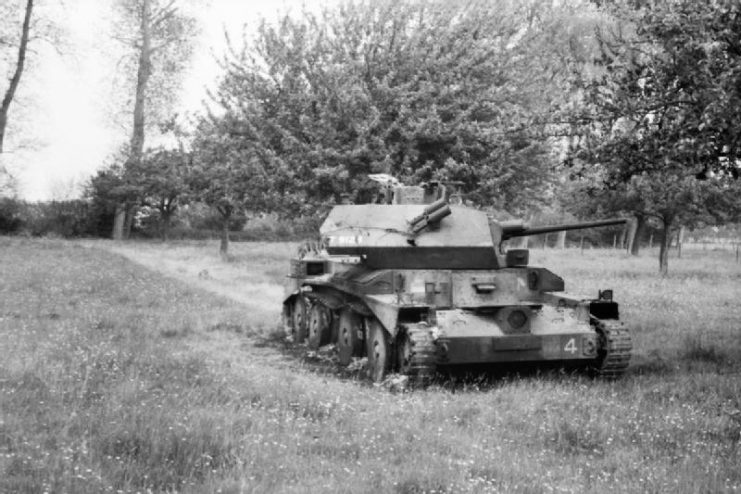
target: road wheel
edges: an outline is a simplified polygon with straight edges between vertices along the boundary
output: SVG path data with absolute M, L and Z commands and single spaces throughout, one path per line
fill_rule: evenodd
M 353 356 L 360 354 L 361 346 L 361 341 L 357 332 L 362 331 L 362 318 L 350 309 L 343 309 L 340 314 L 337 345 L 338 349 L 340 365 L 345 366 L 350 364 Z
M 369 377 L 374 382 L 382 382 L 385 378 L 390 368 L 391 359 L 390 357 L 389 336 L 379 321 L 374 319 L 369 322 L 369 333 L 367 341 L 368 365 Z
M 331 314 L 328 308 L 319 303 L 314 303 L 309 311 L 308 326 L 308 344 L 310 348 L 316 350 L 321 346 L 326 344 L 330 341 L 331 327 Z
M 302 343 L 306 340 L 308 332 L 307 317 L 307 302 L 304 297 L 299 295 L 295 298 L 292 310 L 292 315 L 293 323 L 292 328 L 294 343 Z

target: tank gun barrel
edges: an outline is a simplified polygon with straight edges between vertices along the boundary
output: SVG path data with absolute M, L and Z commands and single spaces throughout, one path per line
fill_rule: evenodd
M 536 227 L 528 227 L 520 223 L 504 223 L 501 225 L 502 231 L 502 240 L 506 240 L 511 238 L 535 235 L 561 231 L 584 229 L 622 224 L 626 223 L 627 219 L 611 219 L 601 221 L 555 225 Z

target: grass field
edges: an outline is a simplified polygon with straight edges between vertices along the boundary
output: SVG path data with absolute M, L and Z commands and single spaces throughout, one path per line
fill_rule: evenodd
M 635 358 L 625 378 L 612 384 L 557 372 L 460 383 L 441 382 L 424 391 L 399 394 L 367 384 L 355 374 L 339 374 L 290 350 L 277 332 L 281 282 L 291 244 L 234 244 L 231 262 L 222 263 L 215 243 L 124 244 L 0 238 L 0 492 L 223 492 L 533 492 L 741 492 L 741 267 L 728 252 L 690 251 L 671 261 L 671 276 L 659 279 L 654 254 L 632 259 L 614 251 L 532 251 L 533 262 L 566 276 L 568 291 L 596 294 L 597 288 L 614 288 L 624 319 L 634 327 Z

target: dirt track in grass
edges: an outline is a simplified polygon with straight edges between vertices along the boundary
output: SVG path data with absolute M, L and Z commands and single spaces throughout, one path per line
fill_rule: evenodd
M 297 247 L 291 243 L 231 243 L 227 262 L 220 256 L 217 241 L 200 241 L 169 243 L 153 242 L 132 242 L 90 241 L 85 243 L 86 247 L 106 250 L 122 256 L 146 268 L 194 288 L 207 291 L 234 301 L 244 308 L 244 324 L 248 328 L 247 335 L 227 331 L 205 334 L 196 332 L 189 340 L 192 347 L 209 354 L 215 360 L 228 359 L 233 371 L 254 372 L 254 363 L 294 371 L 302 369 L 321 375 L 329 375 L 357 380 L 362 372 L 360 363 L 345 369 L 338 368 L 330 348 L 318 353 L 307 353 L 303 347 L 290 344 L 282 335 L 281 308 L 289 259 Z
M 293 244 L 263 244 L 259 243 L 241 244 L 232 244 L 230 248 L 229 261 L 224 261 L 219 254 L 217 242 L 197 242 L 170 244 L 133 242 L 128 243 L 101 241 L 87 243 L 89 247 L 101 248 L 119 254 L 148 268 L 191 286 L 203 289 L 238 302 L 250 310 L 253 323 L 262 326 L 278 324 L 283 293 L 283 281 L 287 272 L 288 260 L 295 249 Z M 281 271 L 276 266 L 285 265 L 285 270 Z

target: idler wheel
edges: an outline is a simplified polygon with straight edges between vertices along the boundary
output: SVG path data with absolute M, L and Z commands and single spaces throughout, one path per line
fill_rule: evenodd
M 385 330 L 378 320 L 373 319 L 369 323 L 369 333 L 367 342 L 368 364 L 368 371 L 370 379 L 374 382 L 382 382 L 385 378 L 390 368 L 391 359 L 390 354 L 389 337 Z
M 359 337 L 358 332 L 362 330 L 362 320 L 361 316 L 349 309 L 343 309 L 340 314 L 339 320 L 338 337 L 337 345 L 338 349 L 340 365 L 345 366 L 349 365 L 352 361 L 352 357 L 360 354 L 362 342 Z
M 302 343 L 306 340 L 308 332 L 307 317 L 307 301 L 300 295 L 295 298 L 292 310 L 292 318 L 293 322 L 292 329 L 293 338 L 295 343 Z
M 319 303 L 314 303 L 309 311 L 308 326 L 308 345 L 311 349 L 316 350 L 321 346 L 329 343 L 331 335 L 331 314 L 328 308 Z

